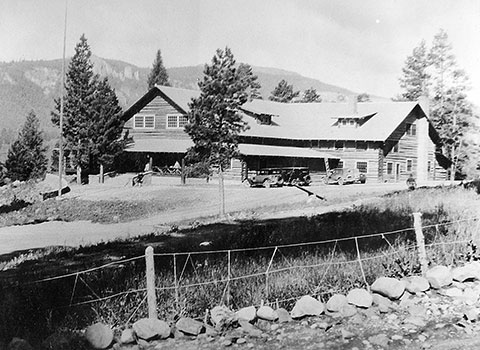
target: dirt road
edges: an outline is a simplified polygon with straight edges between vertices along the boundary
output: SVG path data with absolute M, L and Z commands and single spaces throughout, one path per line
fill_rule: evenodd
M 85 221 L 64 222 L 54 221 L 30 225 L 4 227 L 0 229 L 0 254 L 29 249 L 50 246 L 75 246 L 93 244 L 105 241 L 128 238 L 168 229 L 171 225 L 186 224 L 196 221 L 213 220 L 219 213 L 218 185 L 212 182 L 208 184 L 203 180 L 190 180 L 186 186 L 180 186 L 178 178 L 155 178 L 151 186 L 140 188 L 125 187 L 125 177 L 111 180 L 108 184 L 73 187 L 71 192 L 64 200 L 74 197 L 89 200 L 99 200 L 120 199 L 173 201 L 177 204 L 152 216 L 133 221 L 113 224 L 102 224 Z M 362 200 L 405 188 L 404 184 L 374 184 L 339 186 L 332 185 L 328 186 L 322 185 L 312 186 L 308 189 L 325 197 L 328 201 L 321 201 L 294 187 L 272 188 L 247 188 L 237 183 L 226 182 L 226 212 L 230 219 L 260 219 L 317 214 L 339 209 L 349 205 L 355 201 Z

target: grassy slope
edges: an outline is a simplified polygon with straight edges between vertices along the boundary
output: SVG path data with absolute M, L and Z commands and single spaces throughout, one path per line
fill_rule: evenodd
M 413 192 L 402 192 L 383 197 L 378 201 L 344 212 L 332 213 L 310 218 L 290 218 L 257 222 L 250 221 L 204 226 L 173 233 L 169 236 L 151 236 L 129 241 L 109 243 L 87 248 L 45 254 L 41 259 L 28 261 L 0 275 L 4 278 L 20 281 L 20 287 L 2 287 L 0 300 L 9 300 L 8 304 L 0 303 L 3 318 L 16 317 L 8 322 L 0 318 L 0 338 L 12 333 L 12 321 L 18 327 L 38 331 L 32 324 L 42 324 L 48 314 L 50 322 L 41 329 L 48 333 L 59 327 L 79 327 L 96 319 L 118 324 L 124 322 L 143 298 L 143 293 L 132 294 L 89 305 L 68 309 L 56 309 L 53 314 L 29 311 L 70 304 L 74 278 L 34 285 L 21 285 L 26 281 L 39 278 L 43 273 L 33 273 L 49 268 L 48 275 L 58 275 L 65 267 L 74 270 L 107 261 L 113 257 L 128 257 L 141 255 L 147 245 L 154 245 L 156 253 L 198 251 L 200 241 L 209 240 L 213 242 L 207 249 L 226 249 L 321 241 L 333 238 L 357 236 L 412 227 L 412 212 L 419 211 L 423 213 L 424 225 L 439 224 L 438 229 L 434 226 L 424 230 L 427 243 L 444 242 L 448 248 L 434 247 L 428 249 L 431 264 L 444 263 L 450 264 L 466 258 L 468 245 L 448 245 L 450 241 L 477 239 L 478 220 L 469 220 L 478 216 L 480 204 L 477 194 L 457 188 L 448 189 L 423 189 Z M 365 285 L 357 262 L 354 240 L 344 242 L 279 249 L 272 260 L 273 248 L 258 251 L 231 253 L 232 277 L 260 273 L 258 277 L 231 281 L 230 299 L 234 308 L 258 303 L 262 300 L 274 301 L 293 298 L 309 293 L 325 299 L 333 292 L 344 292 L 352 287 Z M 158 291 L 160 316 L 169 319 L 179 311 L 194 316 L 201 316 L 205 309 L 227 300 L 223 280 L 227 274 L 226 253 L 177 256 L 177 277 L 181 279 L 181 285 L 217 280 L 217 282 L 194 288 L 180 288 L 179 304 L 176 303 L 172 291 Z M 379 275 L 402 277 L 418 271 L 416 252 L 411 246 L 414 241 L 413 231 L 407 230 L 394 235 L 359 240 L 362 258 L 378 257 L 362 264 L 369 284 Z M 100 296 L 144 287 L 144 265 L 141 259 L 135 262 L 123 264 L 118 268 L 105 269 L 83 276 L 84 280 Z M 173 286 L 173 258 L 157 256 L 156 260 L 157 286 Z M 75 292 L 74 303 L 94 299 L 91 289 L 79 285 Z M 270 262 L 269 290 L 266 296 L 265 271 Z M 137 318 L 146 313 L 145 308 L 141 306 Z M 316 268 L 299 268 L 294 266 L 318 265 Z M 291 301 L 281 302 L 283 306 L 289 305 Z M 338 263 L 327 268 L 331 261 Z M 350 264 L 337 264 L 353 260 Z

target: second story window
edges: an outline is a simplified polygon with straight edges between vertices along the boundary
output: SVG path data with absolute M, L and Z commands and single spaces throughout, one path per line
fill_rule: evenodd
M 137 129 L 154 129 L 155 125 L 155 116 L 153 115 L 135 115 L 134 120 L 134 128 Z
M 416 125 L 414 124 L 406 124 L 406 134 L 410 136 L 415 136 L 416 134 Z
M 188 118 L 186 116 L 182 115 L 167 115 L 167 128 L 170 129 L 180 129 L 184 127 L 188 122 Z

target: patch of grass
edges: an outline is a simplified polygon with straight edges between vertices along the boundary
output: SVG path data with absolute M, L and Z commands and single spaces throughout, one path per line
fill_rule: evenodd
M 366 282 L 370 284 L 379 276 L 385 275 L 399 278 L 413 274 L 418 271 L 412 215 L 416 210 L 422 212 L 425 238 L 428 246 L 428 257 L 431 264 L 456 264 L 468 255 L 468 244 L 452 242 L 471 240 L 478 242 L 479 220 L 470 220 L 478 215 L 479 203 L 477 194 L 458 188 L 438 188 L 396 193 L 346 211 L 307 217 L 260 221 L 250 220 L 199 226 L 189 229 L 179 229 L 173 236 L 154 235 L 126 241 L 106 243 L 95 246 L 44 254 L 41 261 L 25 260 L 14 269 L 1 274 L 0 301 L 0 339 L 15 336 L 37 337 L 65 328 L 76 329 L 99 320 L 115 325 L 122 325 L 130 319 L 135 320 L 147 314 L 143 292 L 127 294 L 95 303 L 68 307 L 71 303 L 76 304 L 126 291 L 145 288 L 143 259 L 103 269 L 81 276 L 82 280 L 73 277 L 37 284 L 26 283 L 47 276 L 99 265 L 113 259 L 141 255 L 148 244 L 154 246 L 156 253 L 177 252 L 175 264 L 178 287 L 177 295 L 174 289 L 174 262 L 171 256 L 156 256 L 156 265 L 158 309 L 160 317 L 171 320 L 179 314 L 202 318 L 206 309 L 228 301 L 235 308 L 266 302 L 290 307 L 296 298 L 304 294 L 313 294 L 326 301 L 331 294 L 364 286 L 365 282 L 360 268 L 354 239 L 327 243 L 275 248 L 271 246 L 323 241 L 331 239 L 357 237 Z M 268 247 L 267 249 L 230 252 L 231 281 L 228 288 L 225 281 L 228 277 L 228 256 L 226 252 L 189 254 L 203 249 L 214 250 Z M 400 232 L 372 237 L 363 237 L 370 234 L 396 231 Z M 211 245 L 204 249 L 198 245 L 204 241 L 212 241 Z M 199 284 L 193 287 L 185 287 L 192 284 Z M 251 278 L 240 278 L 249 274 Z

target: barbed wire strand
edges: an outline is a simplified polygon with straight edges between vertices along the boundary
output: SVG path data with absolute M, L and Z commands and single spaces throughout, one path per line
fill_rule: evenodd
M 232 249 L 229 251 L 234 252 L 258 251 L 261 250 L 274 249 L 315 245 L 332 243 L 356 239 L 362 239 L 388 235 L 398 233 L 403 233 L 414 230 L 414 228 L 407 228 L 379 233 L 355 236 L 345 237 L 334 239 L 320 241 L 291 244 L 272 246 L 257 247 L 251 248 Z M 144 255 L 142 255 L 126 259 L 115 261 L 96 267 L 74 272 L 52 277 L 50 277 L 26 283 L 26 285 L 34 284 L 49 281 L 75 276 L 78 274 L 85 274 L 115 265 L 133 261 L 144 258 Z M 173 254 L 182 255 L 215 254 L 224 253 L 228 252 L 228 250 L 212 250 L 208 251 L 201 251 L 178 253 L 155 253 L 154 256 L 172 256 Z M 470 218 L 441 223 L 422 226 L 423 230 L 425 228 L 438 227 L 438 225 L 449 225 L 457 223 L 475 220 L 479 220 L 479 216 Z

